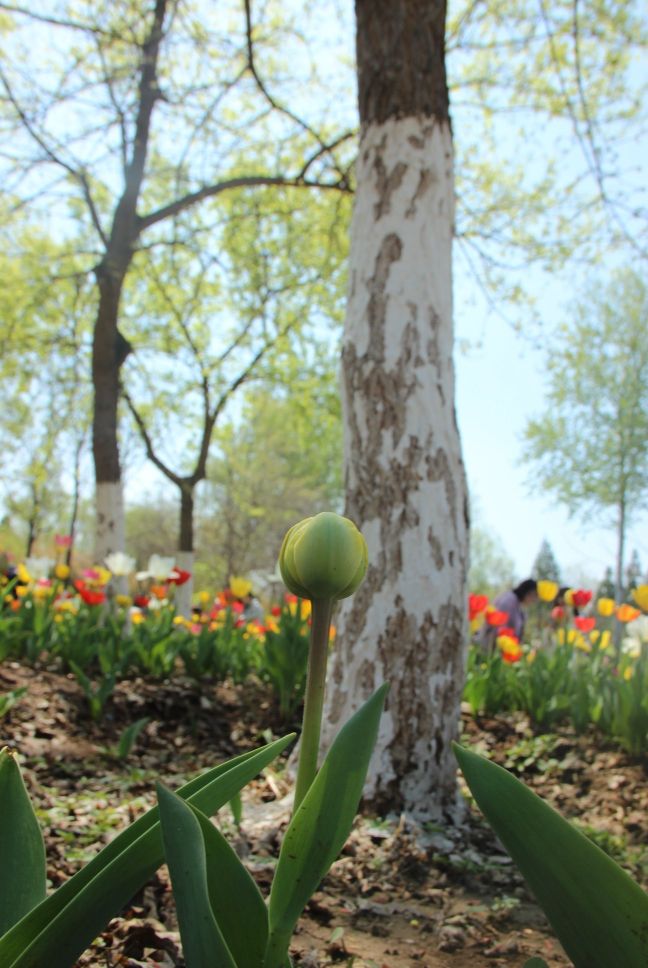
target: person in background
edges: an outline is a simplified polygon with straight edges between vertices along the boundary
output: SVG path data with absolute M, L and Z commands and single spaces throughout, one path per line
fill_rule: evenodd
M 522 641 L 526 620 L 525 609 L 538 600 L 536 579 L 528 578 L 521 582 L 514 588 L 499 595 L 493 602 L 494 609 L 507 614 L 507 620 L 504 624 L 514 632 L 518 639 Z M 482 628 L 481 642 L 482 646 L 491 647 L 497 634 L 496 628 L 485 625 Z

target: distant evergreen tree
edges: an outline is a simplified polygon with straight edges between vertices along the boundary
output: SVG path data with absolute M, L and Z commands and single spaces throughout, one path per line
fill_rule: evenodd
M 559 567 L 552 549 L 548 541 L 544 538 L 532 567 L 532 576 L 537 580 L 550 580 L 562 584 Z
M 632 601 L 632 592 L 638 585 L 642 583 L 642 568 L 636 548 L 632 553 L 630 561 L 625 572 L 625 580 L 623 592 L 623 601 Z
M 608 566 L 606 569 L 604 576 L 597 589 L 596 596 L 597 598 L 610 598 L 614 599 L 615 595 L 615 585 L 612 567 Z

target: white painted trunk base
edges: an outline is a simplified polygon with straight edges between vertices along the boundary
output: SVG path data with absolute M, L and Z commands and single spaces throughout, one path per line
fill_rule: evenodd
M 349 293 L 342 362 L 347 513 L 361 529 L 369 545 L 368 577 L 354 597 L 343 602 L 338 619 L 338 644 L 329 675 L 325 744 L 383 680 L 392 683 L 365 792 L 375 805 L 408 810 L 421 815 L 436 815 L 456 802 L 455 764 L 449 747 L 457 732 L 466 640 L 467 504 L 464 473 L 454 408 L 454 389 L 451 267 L 454 197 L 450 128 L 428 119 L 411 118 L 366 126 L 361 139 L 357 176 L 358 186 L 352 227 Z
M 181 551 L 176 553 L 176 563 L 177 567 L 191 573 L 191 578 L 184 584 L 175 588 L 174 600 L 175 604 L 176 612 L 186 618 L 190 618 L 193 595 L 194 582 L 193 575 L 195 560 L 195 556 L 194 552 L 187 552 Z
M 103 565 L 107 556 L 113 552 L 125 552 L 125 526 L 123 492 L 121 482 L 111 482 L 109 483 L 98 483 L 96 487 L 96 520 L 95 543 L 95 563 Z M 113 594 L 128 594 L 128 579 L 124 577 L 114 577 L 111 582 Z

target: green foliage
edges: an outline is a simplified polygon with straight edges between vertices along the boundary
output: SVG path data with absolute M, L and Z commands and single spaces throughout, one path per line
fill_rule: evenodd
M 308 619 L 309 613 L 304 602 L 292 602 L 284 601 L 275 627 L 271 627 L 266 633 L 263 657 L 259 670 L 260 677 L 271 684 L 278 699 L 279 713 L 283 722 L 289 721 L 303 699 L 306 681 L 309 651 L 309 634 Z
M 519 868 L 550 921 L 561 943 L 577 968 L 607 968 L 615 963 L 633 968 L 641 968 L 648 959 L 648 897 L 615 862 L 507 771 L 470 751 L 455 746 L 455 754 L 472 793 L 487 819 Z
M 343 845 L 352 826 L 376 737 L 387 687 L 382 687 L 349 721 L 339 733 L 285 834 L 267 909 L 256 885 L 233 850 L 208 817 L 239 794 L 240 789 L 286 747 L 292 736 L 240 756 L 191 781 L 174 794 L 158 782 L 158 808 L 149 811 L 109 843 L 89 863 L 51 895 L 45 898 L 45 862 L 42 838 L 18 768 L 6 750 L 0 756 L 0 805 L 4 819 L 0 840 L 3 868 L 0 890 L 9 888 L 15 895 L 4 907 L 5 931 L 0 940 L 0 959 L 11 968 L 38 968 L 46 957 L 52 968 L 68 968 L 105 924 L 166 859 L 175 897 L 185 958 L 192 968 L 210 968 L 216 963 L 234 968 L 284 968 L 289 963 L 288 948 L 296 920 Z M 8 880 L 4 873 L 9 869 L 15 876 Z
M 645 643 L 636 658 L 626 652 L 616 661 L 609 647 L 601 648 L 595 642 L 586 653 L 574 643 L 582 641 L 576 636 L 565 636 L 563 629 L 563 640 L 524 650 L 520 661 L 507 662 L 498 648 L 487 654 L 475 646 L 470 646 L 464 695 L 474 715 L 491 716 L 516 710 L 525 712 L 537 727 L 546 731 L 561 723 L 568 723 L 580 734 L 591 726 L 616 739 L 632 755 L 641 756 L 648 750 L 648 650 Z
M 2 814 L 0 831 L 0 936 L 46 897 L 46 874 L 45 851 L 42 835 L 15 758 L 8 748 L 0 750 L 0 802 Z
M 0 719 L 4 718 L 8 713 L 20 700 L 27 692 L 27 687 L 19 687 L 0 695 Z
M 317 359 L 306 353 L 304 359 L 285 366 L 282 377 L 248 391 L 240 422 L 224 425 L 215 437 L 220 456 L 212 459 L 199 513 L 200 526 L 197 547 L 198 557 L 210 562 L 209 570 L 204 565 L 199 574 L 202 581 L 225 581 L 233 574 L 242 574 L 254 569 L 274 571 L 277 551 L 286 530 L 296 520 L 329 507 L 342 509 L 342 424 L 334 355 L 319 345 Z
M 157 807 L 147 813 L 115 838 L 84 867 L 52 894 L 35 904 L 21 920 L 16 920 L 0 939 L 0 961 L 8 968 L 40 968 L 45 962 L 53 968 L 69 968 L 106 923 L 152 875 L 165 859 Z M 283 750 L 294 737 L 290 735 L 259 750 L 246 753 L 216 767 L 189 782 L 178 791 L 178 795 L 209 815 L 213 814 Z M 26 795 L 17 812 L 17 823 L 22 824 L 32 808 Z M 29 845 L 18 839 L 15 846 L 25 862 Z

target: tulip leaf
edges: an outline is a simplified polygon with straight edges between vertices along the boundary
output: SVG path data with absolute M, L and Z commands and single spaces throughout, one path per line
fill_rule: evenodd
M 261 968 L 268 932 L 268 918 L 265 903 L 256 885 L 244 866 L 221 833 L 201 811 L 159 786 L 158 795 L 166 857 L 171 875 L 186 960 L 192 968 L 212 968 L 215 960 L 209 956 L 211 934 L 214 928 L 234 963 L 245 968 Z M 196 952 L 190 958 L 190 950 L 194 950 L 201 935 L 205 940 L 206 961 Z M 191 938 L 191 949 L 186 946 L 185 938 Z M 212 943 L 214 952 L 221 949 Z
M 41 831 L 14 755 L 8 748 L 0 750 L 0 936 L 4 933 L 46 897 L 46 866 L 45 849 Z
M 470 789 L 483 813 L 517 865 L 548 918 L 559 940 L 577 968 L 608 968 L 612 965 L 622 965 L 626 968 L 644 968 L 648 963 L 648 895 L 609 857 L 510 773 L 471 751 L 455 746 L 455 754 Z
M 338 855 L 351 829 L 361 796 L 371 755 L 375 744 L 379 722 L 388 686 L 384 684 L 341 729 L 314 780 L 297 810 L 286 832 L 282 845 L 269 900 L 269 937 L 263 968 L 284 968 L 291 936 L 302 910 Z
M 185 961 L 193 968 L 212 968 L 217 965 L 221 968 L 238 968 L 215 919 L 210 903 L 207 879 L 207 867 L 205 843 L 198 818 L 190 806 L 158 783 L 157 788 L 160 819 L 165 856 L 169 869 L 177 913 Z
M 0 964 L 5 968 L 69 968 L 107 923 L 154 873 L 163 861 L 164 857 L 157 807 L 149 811 L 114 839 L 88 864 L 24 917 L 0 939 Z M 260 749 L 243 754 L 214 768 L 183 786 L 177 793 L 208 814 L 215 813 L 284 749 L 294 738 L 292 734 Z

